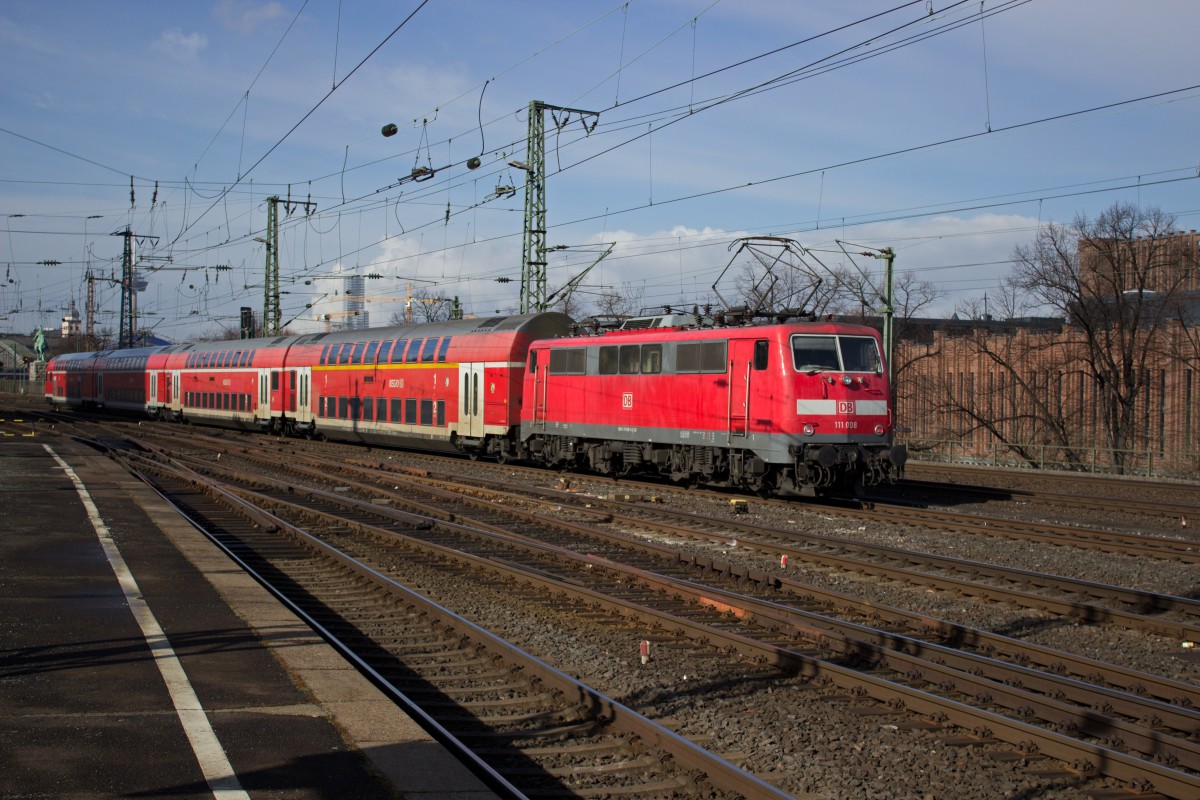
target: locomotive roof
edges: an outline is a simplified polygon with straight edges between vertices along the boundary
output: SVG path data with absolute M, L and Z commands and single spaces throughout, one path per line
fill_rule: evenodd
M 613 340 L 662 341 L 696 339 L 723 339 L 767 336 L 776 331 L 785 331 L 787 336 L 793 333 L 811 333 L 878 336 L 880 332 L 869 326 L 830 321 L 791 321 L 783 323 L 774 323 L 754 325 L 722 326 L 670 326 L 612 330 L 589 336 L 585 335 L 571 338 L 562 343 L 579 344 L 591 344 Z

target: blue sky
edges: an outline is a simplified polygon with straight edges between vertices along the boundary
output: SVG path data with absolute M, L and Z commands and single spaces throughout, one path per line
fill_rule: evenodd
M 5 280 L 0 286 L 0 332 L 57 326 L 67 302 L 84 303 L 86 270 L 103 277 L 118 273 L 124 227 L 148 237 L 138 252 L 147 286 L 138 302 L 157 334 L 180 340 L 234 325 L 238 306 L 261 308 L 267 195 L 313 200 L 316 214 L 294 209 L 282 222 L 280 249 L 283 315 L 296 331 L 321 329 L 314 314 L 341 310 L 339 274 L 380 273 L 367 283 L 373 324 L 384 324 L 411 283 L 431 295 L 460 298 L 468 314 L 516 308 L 520 265 L 524 174 L 507 163 L 526 159 L 527 108 L 531 100 L 600 112 L 590 133 L 573 117 L 561 130 L 546 116 L 548 244 L 570 246 L 550 259 L 551 290 L 584 269 L 600 243 L 615 242 L 614 252 L 584 279 L 581 298 L 617 289 L 647 305 L 707 303 L 737 237 L 771 235 L 794 239 L 831 267 L 847 263 L 837 243 L 896 250 L 896 269 L 938 283 L 947 295 L 932 312 L 951 313 L 956 302 L 997 292 L 1015 244 L 1031 242 L 1039 225 L 1093 215 L 1120 200 L 1173 212 L 1181 229 L 1198 228 L 1200 97 L 1200 4 L 1190 0 L 922 0 L 918 3 L 820 0 L 426 0 L 190 0 L 183 2 L 8 0 L 0 6 L 0 202 Z M 119 293 L 101 280 L 99 326 L 115 327 Z M 422 165 L 438 170 L 428 181 L 400 181 Z M 517 188 L 512 198 L 494 197 L 498 185 Z M 390 121 L 400 130 L 386 139 L 379 128 Z M 858 267 L 877 272 L 879 263 L 859 258 Z

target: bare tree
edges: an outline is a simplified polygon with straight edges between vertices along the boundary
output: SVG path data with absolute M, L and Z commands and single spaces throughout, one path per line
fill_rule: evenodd
M 954 304 L 954 313 L 957 318 L 971 320 L 989 320 L 993 317 L 988 307 L 986 296 L 976 296 L 961 298 Z
M 1125 466 L 1125 453 L 1134 442 L 1139 398 L 1146 393 L 1151 370 L 1164 351 L 1164 333 L 1172 320 L 1179 320 L 1179 300 L 1197 266 L 1195 251 L 1181 252 L 1174 244 L 1174 218 L 1158 209 L 1144 209 L 1118 202 L 1091 221 L 1081 215 L 1070 225 L 1051 224 L 1040 230 L 1033 245 L 1016 247 L 1014 283 L 1049 308 L 1062 315 L 1079 354 L 1082 371 L 1095 388 L 1101 430 L 1118 470 Z
M 956 302 L 954 310 L 960 319 L 1009 321 L 1029 314 L 1033 306 L 1023 288 L 1017 286 L 1012 277 L 1006 277 L 1000 281 L 999 291 L 962 299 Z
M 605 290 L 600 293 L 595 303 L 597 315 L 612 318 L 626 317 L 636 315 L 641 307 L 644 295 L 644 286 L 634 287 L 627 283 L 618 290 L 612 289 Z
M 999 329 L 983 320 L 956 342 L 956 350 L 969 358 L 962 370 L 944 370 L 935 393 L 938 398 L 937 408 L 947 425 L 946 435 L 952 438 L 970 437 L 980 432 L 1033 466 L 1043 462 L 1047 452 L 1055 453 L 1055 459 L 1077 467 L 1086 463 L 1086 428 L 1080 407 L 1083 394 L 1066 387 L 1079 387 L 1079 359 L 1062 326 L 1034 329 L 1009 325 Z
M 215 321 L 212 327 L 206 328 L 199 333 L 194 339 L 199 342 L 206 342 L 236 340 L 242 338 L 239 329 L 223 323 L 219 321 Z
M 557 295 L 550 307 L 551 309 L 565 314 L 575 320 L 579 320 L 586 315 L 586 304 L 579 292 L 569 289 L 565 290 L 557 289 L 550 292 L 551 295 Z
M 452 318 L 456 302 L 450 298 L 443 297 L 433 294 L 427 287 L 421 287 L 412 292 L 412 298 L 406 302 L 406 307 L 393 312 L 388 319 L 388 325 L 400 325 L 448 320 Z

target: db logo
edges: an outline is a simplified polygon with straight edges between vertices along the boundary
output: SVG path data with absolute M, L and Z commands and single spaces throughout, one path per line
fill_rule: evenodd
M 855 401 L 838 401 L 838 414 L 855 415 Z
M 633 394 L 630 392 L 625 392 L 622 396 L 622 407 L 625 409 L 631 409 L 633 406 Z

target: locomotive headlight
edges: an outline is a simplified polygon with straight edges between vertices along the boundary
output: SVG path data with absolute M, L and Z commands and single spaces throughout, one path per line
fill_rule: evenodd
M 884 435 L 885 431 L 885 427 L 881 424 L 877 424 L 874 429 L 875 434 L 880 436 Z
M 843 384 L 848 387 L 853 385 L 854 381 L 853 377 L 847 374 L 843 374 L 842 379 Z
M 815 431 L 815 427 L 811 424 L 805 424 L 802 429 L 805 436 L 810 436 L 814 435 Z

